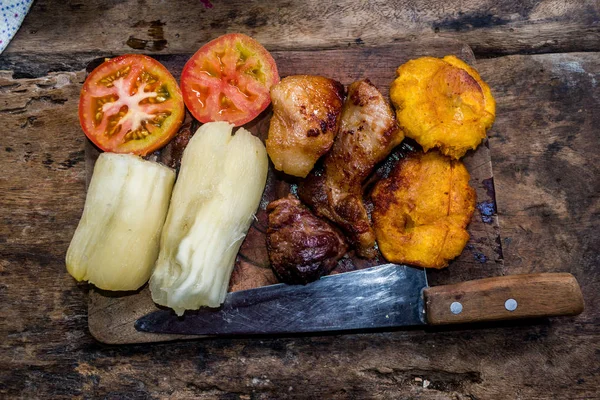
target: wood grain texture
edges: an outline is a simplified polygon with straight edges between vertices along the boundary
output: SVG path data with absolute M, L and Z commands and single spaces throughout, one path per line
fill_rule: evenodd
M 514 56 L 482 61 L 478 64 L 481 72 L 487 79 L 497 99 L 497 122 L 503 129 L 492 130 L 490 137 L 498 204 L 503 236 L 503 253 L 507 274 L 532 273 L 550 271 L 572 273 L 581 284 L 586 304 L 600 304 L 600 291 L 588 289 L 600 283 L 599 263 L 600 236 L 597 232 L 600 210 L 600 162 L 598 134 L 600 123 L 599 67 L 600 59 L 597 53 L 586 54 L 557 54 L 541 56 Z
M 583 299 L 580 287 L 573 275 L 566 273 L 544 273 L 542 274 L 526 274 L 489 278 L 427 288 L 424 292 L 427 322 L 433 325 L 438 325 L 492 321 L 555 316 L 571 316 L 580 314 L 584 308 Z M 506 301 L 512 301 L 513 305 L 507 305 Z M 452 310 L 453 305 L 460 308 Z
M 78 0 L 63 1 L 37 0 L 23 26 L 0 60 L 0 69 L 15 69 L 20 76 L 41 76 L 49 71 L 64 70 L 66 65 L 79 70 L 95 57 L 135 52 L 162 54 L 191 53 L 209 40 L 225 33 L 238 32 L 252 35 L 270 50 L 310 49 L 355 46 L 372 46 L 436 36 L 447 36 L 467 42 L 479 57 L 520 53 L 546 53 L 566 51 L 600 51 L 600 6 L 596 0 L 574 1 L 545 0 L 509 1 L 480 0 L 415 2 L 408 0 L 376 2 L 357 2 L 349 0 L 330 3 L 314 0 L 300 2 L 278 1 L 265 2 L 255 1 L 165 1 L 154 0 L 134 2 L 118 1 L 85 2 Z
M 63 258 L 83 207 L 85 179 L 84 142 L 77 127 L 77 97 L 85 72 L 58 72 L 36 79 L 12 79 L 10 73 L 2 74 L 0 94 L 1 131 L 0 162 L 4 172 L 0 177 L 0 244 L 0 339 L 0 396 L 11 398 L 219 398 L 223 399 L 348 398 L 499 399 L 595 398 L 600 387 L 598 351 L 600 291 L 598 264 L 598 152 L 597 131 L 600 102 L 594 82 L 600 81 L 600 53 L 502 57 L 478 62 L 479 71 L 491 86 L 498 103 L 498 117 L 502 130 L 493 129 L 490 138 L 500 219 L 503 227 L 505 265 L 501 273 L 572 272 L 581 284 L 586 310 L 578 317 L 554 318 L 524 323 L 382 333 L 307 337 L 218 339 L 114 347 L 97 344 L 87 327 L 87 285 L 76 285 L 65 270 Z M 429 275 L 436 284 L 455 283 L 451 269 Z M 475 269 L 461 280 L 478 278 Z
M 441 57 L 450 53 L 458 55 L 474 66 L 475 60 L 469 47 L 460 42 L 449 39 L 435 38 L 382 47 L 305 51 L 278 51 L 272 53 L 282 76 L 304 73 L 327 76 L 347 85 L 354 81 L 367 77 L 378 87 L 386 98 L 397 67 L 412 58 L 428 55 Z M 453 276 L 457 279 L 464 275 L 479 276 L 483 265 L 489 266 L 483 276 L 497 275 L 502 268 L 499 228 L 497 221 L 491 161 L 488 146 L 482 145 L 474 152 L 470 152 L 463 160 L 471 175 L 470 185 L 476 190 L 478 207 L 468 228 L 471 237 L 463 254 L 453 262 L 450 268 L 455 272 Z M 134 294 L 123 296 L 95 290 L 90 293 L 89 323 L 92 334 L 101 342 L 115 344 L 173 340 L 182 337 L 174 335 L 153 335 L 135 330 L 134 324 L 137 319 L 158 309 L 150 299 L 150 292 L 146 288 Z M 280 176 L 271 166 L 265 191 L 253 223 L 238 255 L 230 284 L 230 291 L 242 290 L 277 283 L 277 279 L 271 269 L 267 253 L 265 234 L 267 227 L 266 205 L 270 202 L 285 196 L 292 190 L 291 186 L 298 181 Z M 333 273 L 345 272 L 381 264 L 386 262 L 381 255 L 372 260 L 362 260 L 351 253 L 339 262 Z M 265 141 L 267 136 L 270 113 L 269 109 L 245 127 Z M 177 77 L 190 55 L 170 55 L 158 59 Z M 93 171 L 93 162 L 98 154 L 91 145 L 86 150 L 86 162 L 88 179 Z M 380 169 L 389 172 L 395 160 L 404 156 L 400 148 Z M 94 69 L 95 62 L 87 68 Z
M 199 9 L 149 1 L 128 3 L 117 1 L 51 3 L 39 0 L 0 62 L 0 103 L 0 383 L 0 398 L 117 398 L 284 399 L 288 398 L 551 399 L 594 399 L 600 390 L 600 324 L 599 217 L 600 169 L 598 131 L 600 124 L 600 53 L 521 55 L 478 61 L 478 69 L 491 86 L 498 103 L 498 129 L 492 129 L 490 138 L 505 263 L 499 272 L 488 263 L 469 272 L 446 270 L 429 275 L 430 284 L 446 284 L 498 274 L 570 272 L 579 280 L 587 309 L 579 316 L 505 324 L 367 334 L 300 337 L 221 339 L 146 345 L 108 346 L 99 344 L 90 335 L 87 324 L 87 285 L 76 285 L 64 270 L 64 255 L 83 207 L 85 182 L 84 141 L 77 126 L 77 99 L 87 62 L 101 54 L 122 51 L 129 36 L 150 40 L 150 27 L 132 27 L 138 20 L 163 20 L 167 51 L 191 52 L 218 28 L 209 26 L 213 18 L 199 19 Z M 466 39 L 479 54 L 592 50 L 597 46 L 597 3 L 552 1 L 530 2 L 426 2 L 382 15 L 384 33 L 379 36 L 380 43 L 430 34 L 418 27 L 424 17 L 417 10 L 434 9 L 439 20 L 458 18 L 457 10 L 473 16 L 472 10 L 518 19 L 505 25 L 441 28 L 439 34 Z M 270 19 L 261 27 L 243 29 L 278 49 L 299 42 L 329 46 L 340 44 L 320 40 L 337 35 L 345 45 L 370 46 L 380 24 L 348 23 L 355 17 L 347 6 L 332 17 L 336 27 L 313 29 L 307 18 L 285 18 L 285 26 L 274 30 Z M 304 7 L 304 3 L 285 3 L 298 11 L 293 15 L 319 19 L 314 7 Z M 188 21 L 186 31 L 178 32 L 179 21 L 163 16 L 175 14 Z M 214 1 L 214 9 L 238 6 Z M 225 21 L 222 29 L 237 29 Z M 538 12 L 522 13 L 522 6 Z

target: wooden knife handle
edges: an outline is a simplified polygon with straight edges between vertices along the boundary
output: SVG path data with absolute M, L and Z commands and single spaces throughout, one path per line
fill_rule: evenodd
M 574 276 L 568 273 L 541 273 L 498 277 L 464 282 L 456 284 L 428 288 L 424 290 L 425 307 L 428 324 L 436 325 L 518 319 L 523 318 L 568 315 L 577 315 L 583 311 L 584 305 L 581 290 Z

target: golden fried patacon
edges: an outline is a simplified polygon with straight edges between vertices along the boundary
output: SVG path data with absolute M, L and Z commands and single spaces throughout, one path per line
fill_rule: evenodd
M 463 163 L 433 151 L 426 153 L 416 153 L 398 162 L 389 177 L 378 182 L 373 190 L 372 197 L 374 204 L 373 219 L 375 233 L 380 250 L 388 261 L 430 268 L 442 268 L 448 266 L 448 261 L 460 255 L 469 238 L 466 228 L 472 217 L 475 207 L 476 195 L 474 189 L 469 186 L 469 174 Z
M 475 69 L 454 56 L 447 56 L 442 59 L 430 57 L 425 57 L 409 61 L 397 68 L 397 76 L 390 89 L 390 96 L 396 110 L 399 125 L 405 129 L 406 136 L 415 139 L 426 151 L 437 146 L 443 154 L 458 159 L 464 155 L 467 150 L 476 148 L 486 136 L 486 132 L 493 124 L 495 117 L 495 101 L 488 86 L 481 78 Z

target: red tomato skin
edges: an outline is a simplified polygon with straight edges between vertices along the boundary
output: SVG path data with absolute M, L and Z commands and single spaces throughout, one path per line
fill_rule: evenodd
M 214 39 L 201 47 L 188 61 L 185 65 L 182 71 L 180 83 L 185 104 L 192 115 L 200 122 L 204 123 L 218 121 L 226 121 L 231 123 L 235 126 L 241 126 L 253 120 L 268 107 L 271 101 L 269 91 L 272 86 L 278 83 L 280 79 L 275 61 L 269 52 L 256 40 L 246 35 L 239 33 L 230 33 Z M 233 44 L 240 42 L 250 48 L 258 54 L 260 59 L 264 62 L 264 69 L 269 75 L 264 98 L 259 102 L 253 110 L 249 110 L 246 116 L 233 119 L 224 118 L 211 110 L 205 110 L 206 112 L 201 112 L 198 108 L 198 103 L 200 103 L 189 82 L 191 79 L 192 71 L 203 55 L 209 53 L 215 48 L 221 46 L 225 41 Z
M 144 156 L 163 147 L 177 134 L 185 116 L 185 107 L 181 91 L 176 80 L 166 68 L 155 59 L 141 54 L 126 54 L 109 59 L 94 69 L 88 76 L 81 90 L 78 114 L 81 127 L 90 141 L 100 149 L 104 151 L 119 153 L 130 153 Z M 165 77 L 172 97 L 175 103 L 164 133 L 154 138 L 151 143 L 138 147 L 131 145 L 124 148 L 116 146 L 110 146 L 102 142 L 101 132 L 94 132 L 95 127 L 92 121 L 94 114 L 92 108 L 92 99 L 90 93 L 92 86 L 97 84 L 95 80 L 96 75 L 107 74 L 112 70 L 118 70 L 129 65 L 134 62 L 145 66 L 149 70 Z

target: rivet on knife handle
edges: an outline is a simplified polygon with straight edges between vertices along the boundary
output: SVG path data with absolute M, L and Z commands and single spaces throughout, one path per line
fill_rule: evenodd
M 498 277 L 471 281 L 450 285 L 426 288 L 424 292 L 427 323 L 434 325 L 477 322 L 566 315 L 576 315 L 582 312 L 584 307 L 582 294 L 576 279 L 569 273 L 544 273 Z

